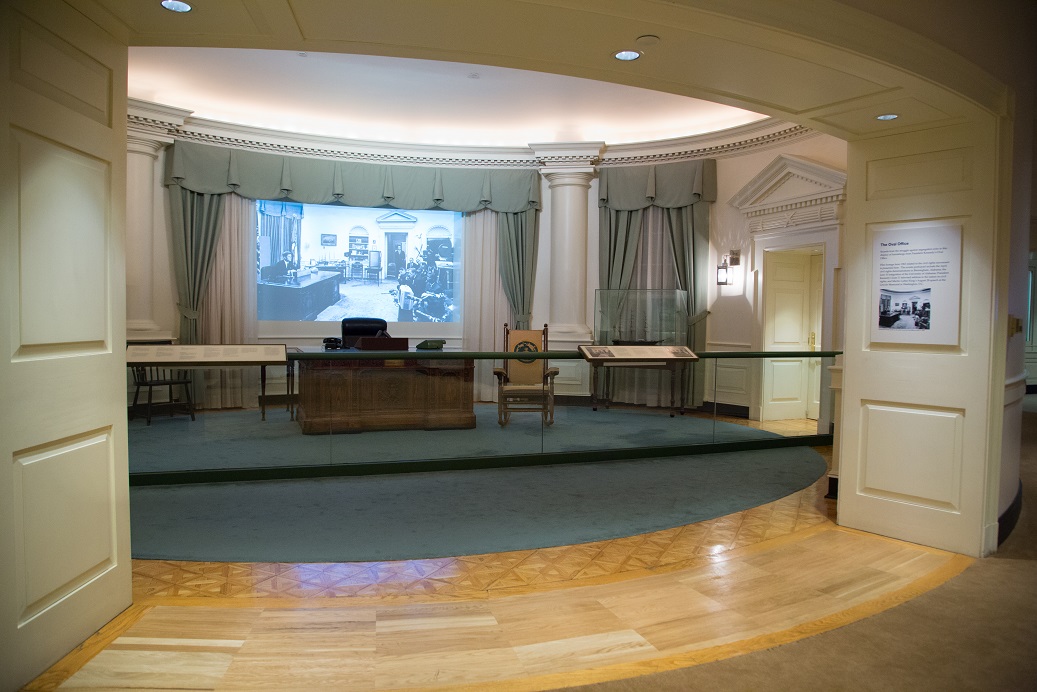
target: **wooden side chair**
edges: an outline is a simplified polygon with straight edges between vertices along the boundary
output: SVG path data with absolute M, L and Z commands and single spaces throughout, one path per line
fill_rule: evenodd
M 173 415 L 178 407 L 190 415 L 192 421 L 195 420 L 194 404 L 191 395 L 192 381 L 188 372 L 184 370 L 172 370 L 161 368 L 138 366 L 132 366 L 132 371 L 135 388 L 133 401 L 130 411 L 130 419 L 137 408 L 140 393 L 142 389 L 147 388 L 146 417 L 147 425 L 151 424 L 154 388 L 158 387 L 167 388 L 169 415 Z M 178 401 L 174 396 L 174 387 L 181 387 L 183 399 Z
M 498 383 L 498 422 L 502 427 L 508 423 L 512 412 L 540 412 L 544 425 L 551 425 L 554 421 L 554 378 L 559 372 L 557 368 L 549 367 L 547 359 L 504 359 L 503 367 L 493 369 Z M 543 330 L 512 330 L 506 322 L 504 328 L 504 349 L 510 353 L 529 353 L 546 352 L 548 348 L 548 327 L 545 323 Z

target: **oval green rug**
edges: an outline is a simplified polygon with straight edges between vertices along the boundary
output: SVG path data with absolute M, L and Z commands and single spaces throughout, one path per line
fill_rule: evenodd
M 131 487 L 132 554 L 134 558 L 209 561 L 273 562 L 360 562 L 447 557 L 575 544 L 647 533 L 714 518 L 777 500 L 812 484 L 826 472 L 825 460 L 808 446 L 716 454 L 562 465 L 293 480 Z

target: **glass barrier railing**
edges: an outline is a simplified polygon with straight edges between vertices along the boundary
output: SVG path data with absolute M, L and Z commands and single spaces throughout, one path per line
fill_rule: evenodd
M 828 369 L 838 352 L 702 352 L 695 363 L 650 362 L 590 363 L 577 352 L 513 353 L 432 351 L 416 352 L 290 352 L 287 367 L 270 367 L 264 372 L 265 392 L 257 394 L 256 374 L 239 367 L 233 376 L 216 369 L 204 370 L 204 392 L 193 419 L 168 405 L 156 404 L 150 423 L 134 409 L 129 420 L 129 463 L 132 485 L 201 482 L 546 464 L 689 454 L 761 447 L 831 444 L 834 421 Z M 497 375 L 511 360 L 560 362 L 577 361 L 593 391 L 572 393 L 573 368 L 566 366 L 567 381 L 555 383 L 553 401 L 546 403 L 533 385 L 507 391 L 502 405 Z M 236 388 L 244 407 L 205 408 L 205 400 L 234 404 L 234 397 L 218 395 L 221 389 Z

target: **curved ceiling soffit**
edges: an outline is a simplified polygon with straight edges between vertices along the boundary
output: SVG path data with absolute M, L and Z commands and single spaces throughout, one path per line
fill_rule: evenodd
M 848 140 L 954 123 L 975 117 L 974 105 L 995 113 L 1005 110 L 1007 88 L 971 63 L 927 39 L 881 19 L 832 0 L 818 0 L 812 12 L 800 11 L 776 0 L 761 0 L 748 6 L 733 0 L 686 0 L 671 4 L 631 0 L 621 8 L 514 0 L 498 2 L 495 11 L 464 15 L 467 25 L 457 21 L 464 8 L 433 14 L 401 27 L 398 4 L 390 0 L 364 6 L 364 15 L 356 22 L 354 5 L 322 0 L 270 0 L 245 30 L 229 11 L 220 21 L 237 21 L 229 39 L 218 21 L 192 33 L 170 25 L 159 9 L 155 19 L 141 19 L 125 0 L 70 0 L 93 16 L 103 7 L 107 24 L 117 20 L 131 43 L 143 45 L 209 45 L 333 51 L 487 64 L 555 73 L 631 85 L 699 98 L 774 116 Z M 615 65 L 603 57 L 644 33 L 660 36 L 662 41 L 633 66 Z M 538 35 L 531 40 L 527 32 L 503 32 L 506 26 L 538 26 Z M 897 111 L 902 116 L 891 124 L 875 121 L 875 114 Z M 572 34 L 587 40 L 571 41 Z

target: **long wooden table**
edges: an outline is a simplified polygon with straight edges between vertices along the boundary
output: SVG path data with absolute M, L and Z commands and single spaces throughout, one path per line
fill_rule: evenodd
M 474 359 L 422 359 L 420 353 L 414 353 L 414 359 L 341 359 L 332 352 L 325 358 L 299 360 L 297 420 L 304 434 L 348 433 L 378 430 L 435 429 L 466 429 L 476 427 L 473 392 Z
M 287 349 L 285 344 L 206 344 L 196 345 L 164 344 L 132 344 L 127 345 L 126 357 L 127 367 L 154 367 L 184 369 L 200 369 L 226 367 L 259 366 L 261 375 L 260 407 L 262 420 L 266 420 L 266 369 L 268 365 L 285 366 L 288 372 L 290 387 L 291 369 L 287 359 Z

